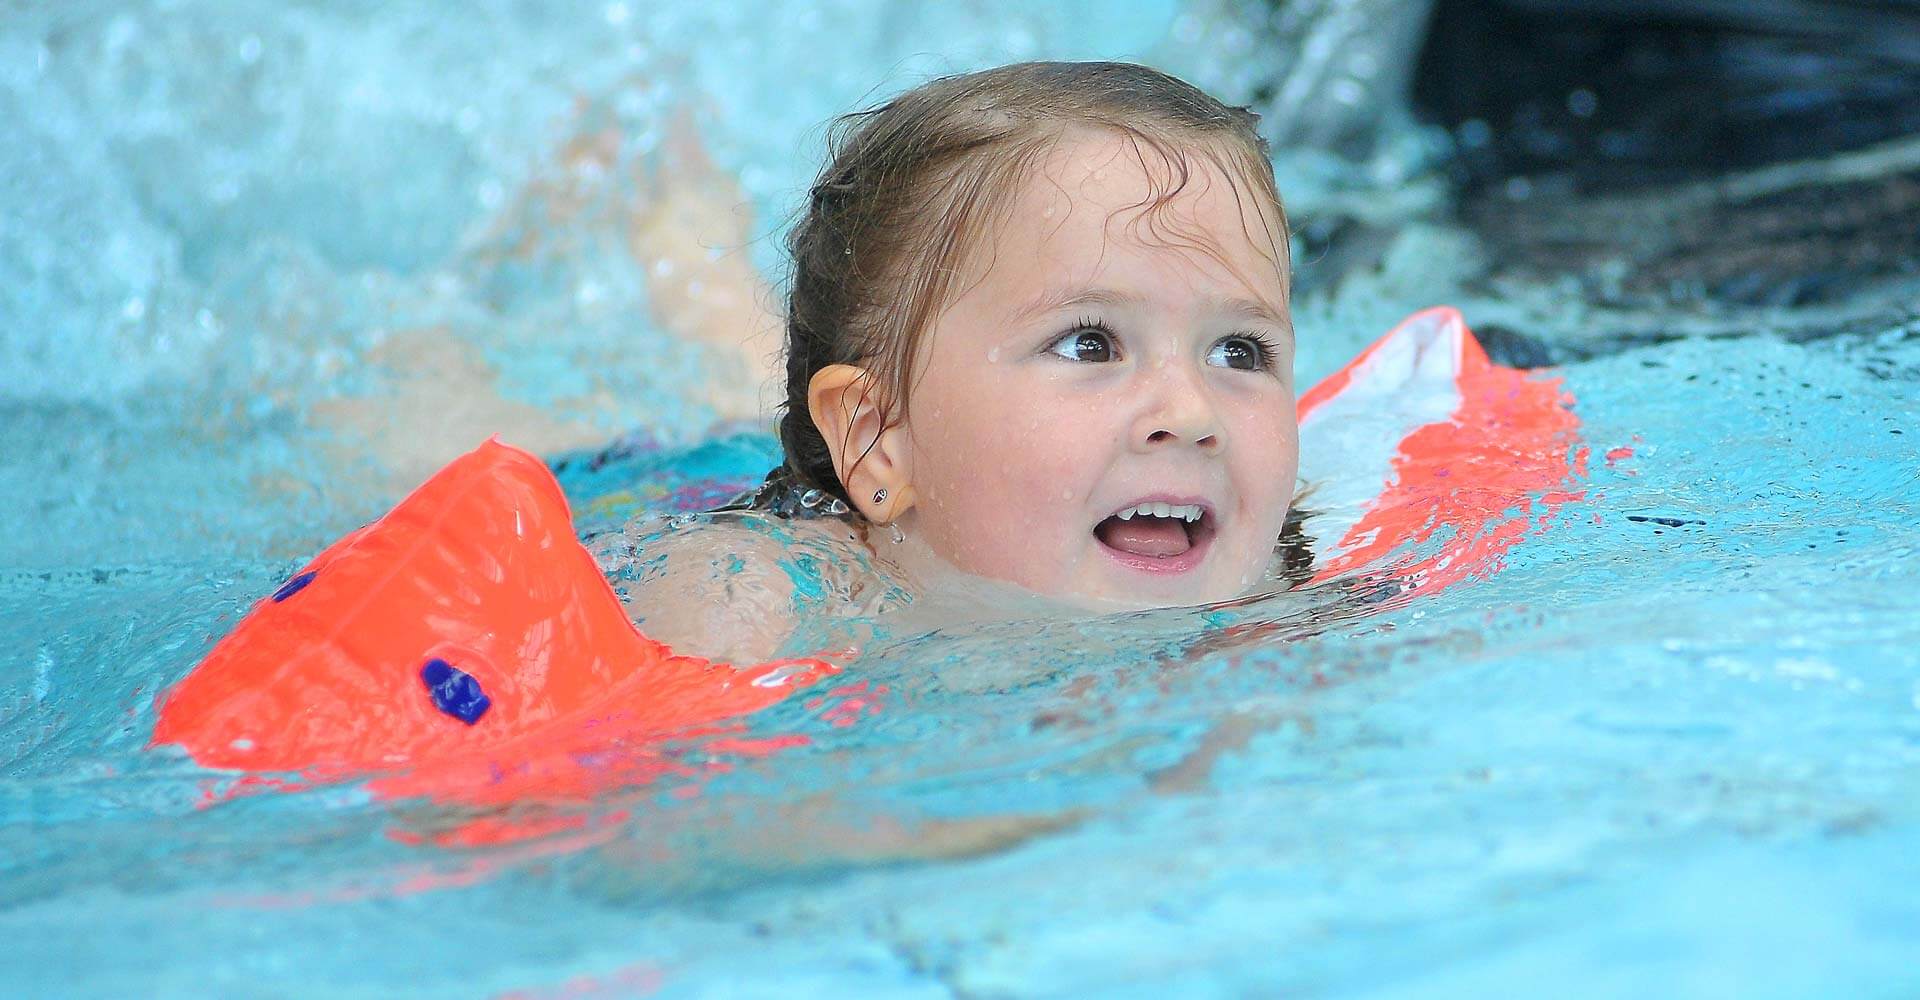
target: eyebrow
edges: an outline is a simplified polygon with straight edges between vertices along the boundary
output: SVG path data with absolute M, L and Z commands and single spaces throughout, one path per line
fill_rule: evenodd
M 1145 303 L 1141 296 L 1107 288 L 1088 288 L 1047 293 L 1023 307 L 1014 316 L 1014 323 L 1021 323 L 1051 312 L 1084 306 L 1139 307 Z M 1203 305 L 1214 313 L 1244 320 L 1265 323 L 1288 331 L 1292 329 L 1291 323 L 1265 304 L 1251 298 L 1208 296 Z

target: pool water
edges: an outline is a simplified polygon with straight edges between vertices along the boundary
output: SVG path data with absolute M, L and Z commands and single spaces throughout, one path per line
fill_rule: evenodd
M 1677 304 L 1661 322 L 1676 335 L 1711 321 L 1718 334 L 1586 352 L 1551 371 L 1574 397 L 1590 457 L 1580 491 L 1490 573 L 1412 600 L 1360 607 L 1297 591 L 1249 607 L 958 627 L 889 637 L 846 672 L 834 699 L 792 698 L 751 718 L 748 733 L 807 739 L 764 758 L 679 747 L 687 773 L 575 805 L 590 830 L 455 847 L 404 835 L 473 818 L 427 803 L 378 801 L 354 782 L 240 797 L 173 751 L 149 751 L 154 699 L 322 544 L 392 504 L 416 470 L 367 443 L 406 416 L 415 382 L 463 370 L 509 405 L 476 415 L 531 420 L 588 532 L 696 507 L 765 471 L 778 445 L 750 426 L 719 429 L 684 386 L 708 361 L 646 321 L 645 268 L 618 245 L 618 190 L 563 164 L 570 138 L 615 127 L 621 167 L 643 161 L 673 108 L 703 101 L 705 137 L 772 230 L 806 175 L 806 129 L 913 74 L 1038 55 L 1139 57 L 1213 79 L 1193 40 L 1231 38 L 1213 7 L 975 5 L 940 14 L 832 3 L 772 16 L 602 3 L 543 20 L 504 5 L 448 21 L 428 6 L 385 8 L 368 25 L 334 7 L 263 13 L 162 2 L 11 15 L 0 35 L 0 100 L 28 140 L 1 151 L 0 481 L 15 517 L 0 543 L 0 980 L 16 995 L 1232 995 L 1908 996 L 1920 991 L 1920 312 L 1893 309 L 1865 328 L 1814 337 L 1804 312 L 1753 310 L 1749 331 Z M 1301 299 L 1303 385 L 1413 309 L 1444 299 L 1548 345 L 1582 342 L 1597 313 L 1571 284 L 1478 281 L 1471 234 L 1410 194 L 1379 267 Z M 559 177 L 582 185 L 578 211 L 516 217 L 543 250 L 499 255 L 501 207 Z M 1305 180 L 1296 215 L 1347 196 Z M 1273 621 L 1273 630 L 1222 639 L 1225 622 Z

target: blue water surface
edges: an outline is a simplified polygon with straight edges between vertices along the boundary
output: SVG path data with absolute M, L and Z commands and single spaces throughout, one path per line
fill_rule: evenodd
M 0 104 L 20 135 L 0 148 L 0 483 L 15 514 L 0 542 L 0 981 L 18 996 L 523 995 L 539 997 L 1093 995 L 1900 997 L 1920 986 L 1920 326 L 1913 318 L 1830 338 L 1790 337 L 1786 318 L 1727 339 L 1684 338 L 1559 367 L 1591 450 L 1581 492 L 1491 574 L 1406 603 L 1302 617 L 1299 593 L 1232 614 L 1282 623 L 1263 639 L 1213 643 L 1204 610 L 895 635 L 846 677 L 885 691 L 882 709 L 846 727 L 798 697 L 754 717 L 752 733 L 807 735 L 809 746 L 619 795 L 613 836 L 588 846 L 555 837 L 470 849 L 407 843 L 392 831 L 436 822 L 436 806 L 377 802 L 353 783 L 206 804 L 223 786 L 174 751 L 149 751 L 154 699 L 319 547 L 397 500 L 409 470 L 381 464 L 368 437 L 403 426 L 408 379 L 464 366 L 500 396 L 557 421 L 544 438 L 588 532 L 701 503 L 764 473 L 778 446 L 759 428 L 722 427 L 682 390 L 706 362 L 646 319 L 646 263 L 626 256 L 612 208 L 628 180 L 586 193 L 580 214 L 518 219 L 549 248 L 529 258 L 497 254 L 503 205 L 568 173 L 556 148 L 614 126 L 620 169 L 643 164 L 671 117 L 689 108 L 772 234 L 806 181 L 822 120 L 921 75 L 1037 55 L 1137 57 L 1228 86 L 1234 34 L 1209 4 L 885 6 L 851 1 L 791 8 L 587 3 L 557 14 L 488 3 L 455 17 L 440 5 L 89 4 L 10 13 L 0 35 Z M 1446 299 L 1479 317 L 1525 315 L 1545 342 L 1580 329 L 1578 289 L 1478 287 L 1465 279 L 1472 237 L 1412 208 L 1379 272 L 1300 307 L 1303 380 L 1325 373 L 1408 310 Z M 771 239 L 746 250 L 773 271 Z

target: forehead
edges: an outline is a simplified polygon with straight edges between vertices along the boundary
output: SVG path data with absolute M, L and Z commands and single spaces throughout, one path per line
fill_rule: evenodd
M 1081 129 L 1064 135 L 1035 163 L 996 219 L 973 268 L 975 282 L 998 286 L 1090 280 L 1096 273 L 1130 265 L 1195 273 L 1239 287 L 1279 309 L 1286 302 L 1282 222 L 1266 194 L 1231 166 L 1236 160 L 1219 147 L 1193 143 L 1167 149 L 1127 135 Z

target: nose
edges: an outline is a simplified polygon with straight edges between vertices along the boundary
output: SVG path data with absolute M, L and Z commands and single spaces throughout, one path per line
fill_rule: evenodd
M 1217 452 L 1223 445 L 1215 402 L 1199 374 L 1190 365 L 1170 360 L 1161 363 L 1150 371 L 1140 396 L 1141 405 L 1135 417 L 1130 436 L 1133 449 L 1147 451 L 1188 443 L 1207 453 Z

